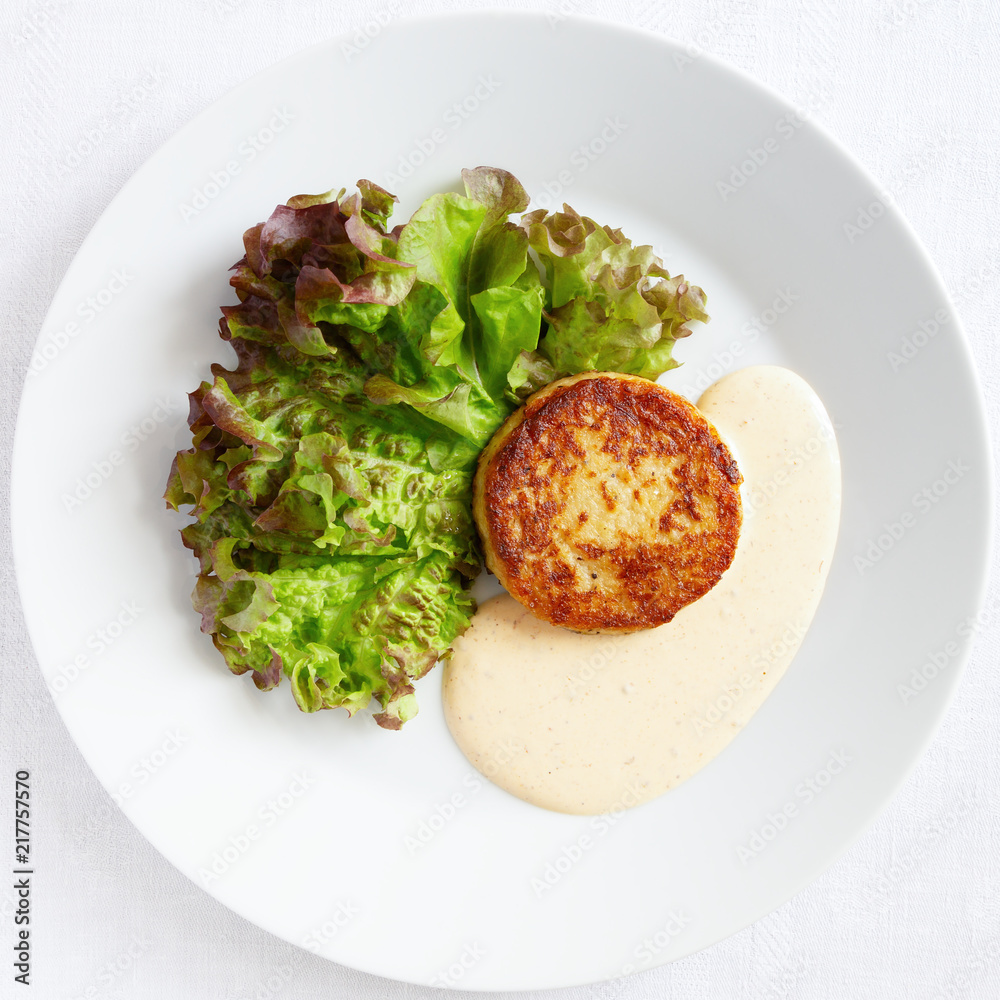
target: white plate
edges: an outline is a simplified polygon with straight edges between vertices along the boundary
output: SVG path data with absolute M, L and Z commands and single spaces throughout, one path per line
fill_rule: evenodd
M 89 235 L 51 306 L 23 398 L 15 446 L 13 504 L 18 581 L 39 663 L 81 752 L 133 822 L 171 862 L 201 885 L 200 868 L 219 870 L 207 891 L 252 922 L 349 966 L 408 981 L 487 989 L 544 988 L 582 983 L 661 963 L 714 943 L 776 907 L 820 873 L 870 823 L 916 761 L 941 717 L 968 649 L 966 619 L 979 608 L 989 531 L 990 485 L 983 414 L 967 348 L 939 278 L 902 218 L 879 200 L 876 186 L 827 135 L 745 76 L 653 36 L 587 20 L 490 12 L 369 26 L 366 47 L 334 40 L 290 59 L 241 86 L 174 136 L 127 184 Z M 706 288 L 713 323 L 681 345 L 669 385 L 694 390 L 700 373 L 760 362 L 781 362 L 810 380 L 836 420 L 846 480 L 841 538 L 825 597 L 802 651 L 773 697 L 725 752 L 684 786 L 622 816 L 595 820 L 542 812 L 477 779 L 450 738 L 441 716 L 439 670 L 419 684 L 420 715 L 397 735 L 337 712 L 300 715 L 286 688 L 264 696 L 226 671 L 187 603 L 195 568 L 160 497 L 173 451 L 189 444 L 184 397 L 230 349 L 214 336 L 219 304 L 233 301 L 226 270 L 242 253 L 241 233 L 287 197 L 373 178 L 400 194 L 399 222 L 428 194 L 455 186 L 462 166 L 506 166 L 545 204 L 561 199 L 659 249 L 670 266 Z

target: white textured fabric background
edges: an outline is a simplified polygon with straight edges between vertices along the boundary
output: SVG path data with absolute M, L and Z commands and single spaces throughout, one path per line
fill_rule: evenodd
M 254 1000 L 258 998 L 420 998 L 434 991 L 359 974 L 292 947 L 236 917 L 173 869 L 120 814 L 72 744 L 39 674 L 20 612 L 12 565 L 7 513 L 11 440 L 24 373 L 48 304 L 83 238 L 122 184 L 167 137 L 234 85 L 292 52 L 337 33 L 360 28 L 380 11 L 418 12 L 484 6 L 478 3 L 387 4 L 384 0 L 159 0 L 135 6 L 122 0 L 5 0 L 0 13 L 0 268 L 3 276 L 0 393 L 0 672 L 0 845 L 12 839 L 11 783 L 15 766 L 31 768 L 35 862 L 33 986 L 12 984 L 12 890 L 5 875 L 0 883 L 0 997 Z M 1000 351 L 996 317 L 1000 303 L 1000 9 L 990 0 L 646 0 L 552 0 L 549 11 L 597 15 L 693 42 L 763 80 L 800 107 L 818 106 L 817 118 L 884 184 L 915 228 L 952 291 L 973 347 L 994 428 L 1000 418 Z M 979 636 L 954 704 L 915 772 L 877 823 L 818 881 L 776 912 L 713 948 L 628 981 L 559 992 L 565 998 L 841 998 L 1000 997 L 1000 685 L 996 679 L 1000 616 L 994 614 Z M 90 153 L 74 159 L 69 151 L 94 132 L 100 136 Z

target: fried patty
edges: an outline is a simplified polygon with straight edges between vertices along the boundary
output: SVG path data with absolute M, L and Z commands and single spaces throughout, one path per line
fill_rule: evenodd
M 580 632 L 631 632 L 669 622 L 679 610 L 712 589 L 734 558 L 741 523 L 740 474 L 734 459 L 704 415 L 682 397 L 645 378 L 615 373 L 589 373 L 559 380 L 537 392 L 503 424 L 481 455 L 474 487 L 473 513 L 484 544 L 486 564 L 511 594 L 541 619 Z

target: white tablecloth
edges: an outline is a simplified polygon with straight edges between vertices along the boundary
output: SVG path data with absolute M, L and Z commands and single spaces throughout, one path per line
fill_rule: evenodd
M 0 996 L 171 998 L 357 998 L 430 996 L 432 991 L 353 972 L 286 944 L 229 912 L 172 868 L 121 814 L 80 757 L 39 675 L 20 611 L 12 566 L 8 521 L 9 457 L 21 384 L 46 308 L 83 238 L 123 183 L 164 140 L 233 85 L 300 48 L 403 9 L 384 0 L 163 0 L 139 5 L 119 0 L 6 0 L 0 15 L 0 188 L 3 360 L 0 388 L 2 562 L 0 634 L 0 845 L 13 840 L 12 771 L 31 768 L 34 800 L 33 995 L 13 984 L 14 889 L 0 877 Z M 552 13 L 598 15 L 690 41 L 751 73 L 815 115 L 886 185 L 936 262 L 963 315 L 995 426 L 1000 414 L 1000 345 L 996 320 L 1000 282 L 1000 20 L 993 0 L 803 0 L 551 0 Z M 979 635 L 955 702 L 918 767 L 877 823 L 821 878 L 786 905 L 730 939 L 694 956 L 621 983 L 569 990 L 559 996 L 641 998 L 1000 997 L 1000 688 L 995 679 L 1000 626 L 994 622 Z M 407 13 L 486 5 L 429 1 L 405 8 Z

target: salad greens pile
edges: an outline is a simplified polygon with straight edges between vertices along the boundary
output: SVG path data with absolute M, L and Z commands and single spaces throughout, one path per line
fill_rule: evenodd
M 462 172 L 466 192 L 432 195 L 404 225 L 387 228 L 395 197 L 371 181 L 358 181 L 358 192 L 295 197 L 244 235 L 245 255 L 232 269 L 239 304 L 223 308 L 219 331 L 237 352 L 233 371 L 213 364 L 213 379 L 190 394 L 193 446 L 175 457 L 164 498 L 175 511 L 191 504 L 195 520 L 180 533 L 201 564 L 192 602 L 230 669 L 268 691 L 287 676 L 299 707 L 306 711 L 343 706 L 350 714 L 378 699 L 378 724 L 394 730 L 417 712 L 413 681 L 426 673 L 467 627 L 474 608 L 469 587 L 482 565 L 470 494 L 478 454 L 509 414 L 530 394 L 556 378 L 591 370 L 614 370 L 653 378 L 673 366 L 673 341 L 690 333 L 689 320 L 706 320 L 702 290 L 668 274 L 653 252 L 573 211 L 523 213 L 529 200 L 520 183 L 507 171 L 483 166 Z

